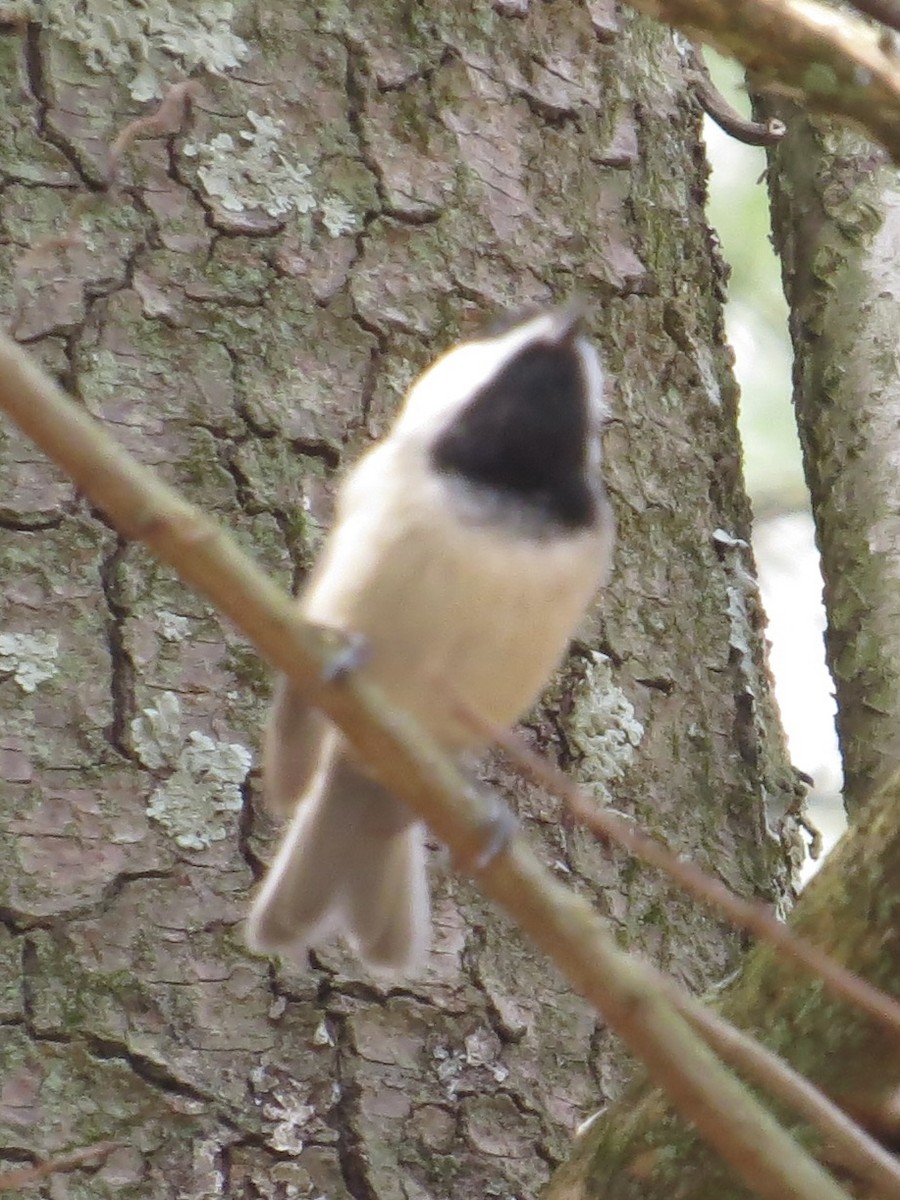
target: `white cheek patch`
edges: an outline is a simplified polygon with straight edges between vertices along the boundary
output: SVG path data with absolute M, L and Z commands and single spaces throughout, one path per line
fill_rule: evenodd
M 590 405 L 590 424 L 599 428 L 609 414 L 604 399 L 604 378 L 599 355 L 592 343 L 582 336 L 577 339 L 577 348 L 586 380 L 588 401 Z
M 509 362 L 527 346 L 542 341 L 557 342 L 571 332 L 573 315 L 562 308 L 539 314 L 495 337 L 464 343 L 449 350 L 419 377 L 410 390 L 394 426 L 395 433 L 438 432 L 473 397 L 502 372 Z M 578 336 L 576 344 L 581 359 L 589 393 L 589 403 L 598 423 L 605 412 L 602 400 L 603 378 L 598 354 L 586 337 Z

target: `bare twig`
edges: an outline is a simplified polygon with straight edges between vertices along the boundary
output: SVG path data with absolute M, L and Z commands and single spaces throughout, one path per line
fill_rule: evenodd
M 774 916 L 764 904 L 743 899 L 691 862 L 680 858 L 666 847 L 623 818 L 593 805 L 578 786 L 548 760 L 534 753 L 516 733 L 490 725 L 457 700 L 460 717 L 479 729 L 483 737 L 502 748 L 514 764 L 525 770 L 532 779 L 565 802 L 575 817 L 598 835 L 616 842 L 644 861 L 665 873 L 689 893 L 724 912 L 733 923 L 780 949 L 787 959 L 799 963 L 819 977 L 830 991 L 873 1017 L 895 1037 L 900 1037 L 900 1003 L 794 933 Z
M 42 238 L 21 255 L 16 265 L 16 274 L 18 278 L 53 260 L 57 254 L 84 245 L 84 239 L 81 227 L 81 219 L 85 212 L 110 196 L 121 165 L 122 156 L 134 141 L 143 137 L 160 137 L 179 131 L 188 119 L 193 105 L 204 93 L 198 81 L 188 80 L 172 86 L 153 113 L 133 120 L 126 124 L 110 147 L 105 184 L 100 190 L 80 191 L 75 197 L 69 210 L 66 227 L 63 232 Z
M 0 337 L 0 405 L 41 448 L 65 468 L 81 489 L 127 537 L 139 537 L 233 621 L 275 666 L 289 675 L 339 727 L 379 780 L 429 824 L 458 860 L 471 861 L 472 851 L 483 844 L 486 807 L 476 802 L 466 780 L 409 718 L 392 709 L 379 689 L 357 675 L 326 684 L 322 677 L 331 652 L 316 630 L 302 623 L 287 596 L 265 577 L 226 534 L 134 460 L 69 399 L 8 338 Z M 837 1182 L 799 1145 L 719 1061 L 653 980 L 652 973 L 625 954 L 587 900 L 565 888 L 537 858 L 522 836 L 515 836 L 502 851 L 476 872 L 482 890 L 511 916 L 637 1053 L 681 1113 L 697 1127 L 750 1189 L 766 1200 L 849 1200 Z
M 685 890 L 720 908 L 735 922 L 775 945 L 791 959 L 800 959 L 846 1000 L 880 1018 L 883 1006 L 889 1014 L 900 1009 L 892 1000 L 815 949 L 775 919 L 763 906 L 748 903 L 693 865 L 686 862 L 615 814 L 595 809 L 579 789 L 548 760 L 534 753 L 517 734 L 488 725 L 457 700 L 460 715 L 502 748 L 513 763 L 525 769 L 532 779 L 565 801 L 575 817 L 599 835 L 615 841 L 675 879 Z M 779 1056 L 699 1003 L 660 973 L 656 982 L 665 989 L 681 1012 L 721 1057 L 779 1097 L 828 1137 L 843 1154 L 843 1161 L 880 1189 L 883 1197 L 900 1197 L 900 1163 L 820 1091 Z M 876 1012 L 858 999 L 860 985 L 873 992 L 878 1003 Z M 850 976 L 851 990 L 846 992 L 842 976 Z M 814 966 L 815 957 L 827 969 L 823 971 Z M 836 967 L 840 971 L 836 984 L 831 978 Z
M 792 960 L 800 960 L 839 996 L 886 1023 L 893 1033 L 900 1032 L 900 1005 L 819 951 L 774 918 L 764 906 L 745 901 L 698 867 L 675 856 L 670 850 L 614 813 L 596 809 L 580 789 L 548 760 L 532 751 L 519 735 L 486 722 L 456 696 L 457 713 L 483 737 L 503 749 L 513 764 L 567 804 L 575 818 L 602 838 L 613 840 L 671 877 L 688 892 L 721 909 L 736 924 L 766 940 Z M 900 1163 L 784 1059 L 698 1002 L 659 972 L 656 983 L 666 989 L 676 1006 L 722 1058 L 777 1095 L 822 1132 L 843 1154 L 843 1161 L 880 1189 L 884 1197 L 900 1198 Z
M 773 117 L 764 122 L 756 122 L 741 115 L 726 99 L 714 85 L 700 49 L 692 46 L 690 54 L 692 89 L 705 113 L 725 132 L 742 143 L 755 146 L 773 145 L 783 139 L 787 128 L 782 121 Z
M 73 1171 L 90 1164 L 98 1165 L 114 1151 L 121 1147 L 121 1143 L 113 1141 L 104 1141 L 85 1148 L 52 1158 L 43 1163 L 6 1172 L 0 1175 L 0 1191 L 19 1190 L 45 1179 L 49 1176 Z

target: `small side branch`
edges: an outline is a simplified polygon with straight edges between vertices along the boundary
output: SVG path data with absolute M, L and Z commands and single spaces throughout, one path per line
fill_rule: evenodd
M 782 140 L 786 132 L 786 126 L 782 121 L 774 117 L 765 122 L 757 122 L 742 116 L 727 100 L 713 83 L 707 66 L 699 49 L 691 48 L 691 81 L 693 90 L 703 110 L 725 133 L 744 144 L 763 147 L 773 145 Z
M 885 44 L 884 32 L 840 6 L 809 0 L 689 0 L 628 0 L 631 7 L 680 30 L 693 42 L 702 42 L 743 63 L 756 90 L 790 97 L 805 108 L 851 122 L 886 148 L 896 163 L 900 161 L 900 66 L 891 46 Z M 897 5 L 880 0 L 882 7 L 895 12 Z

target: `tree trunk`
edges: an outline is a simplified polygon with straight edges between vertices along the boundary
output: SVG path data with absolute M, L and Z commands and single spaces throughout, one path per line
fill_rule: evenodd
M 851 813 L 876 782 L 889 776 L 900 763 L 900 521 L 897 503 L 897 462 L 900 452 L 900 393 L 896 365 L 900 320 L 896 299 L 900 281 L 896 250 L 900 210 L 896 173 L 883 151 L 855 133 L 792 111 L 778 113 L 787 119 L 788 135 L 771 157 L 770 183 L 774 235 L 782 261 L 794 353 L 794 398 L 822 560 L 828 618 L 827 649 L 838 700 L 838 726 L 845 771 L 845 796 Z
M 389 6 L 242 5 L 230 27 L 227 6 L 152 11 L 126 5 L 114 20 L 50 3 L 43 24 L 0 39 L 3 79 L 2 299 L 11 329 L 135 453 L 229 525 L 287 585 L 301 577 L 322 537 L 336 469 L 379 433 L 415 371 L 492 309 L 583 293 L 613 380 L 607 474 L 620 528 L 614 582 L 584 629 L 566 669 L 527 724 L 532 740 L 585 782 L 746 894 L 789 897 L 796 793 L 770 696 L 735 428 L 736 396 L 720 322 L 722 270 L 704 219 L 706 168 L 677 47 L 667 30 L 596 4 Z M 121 543 L 49 465 L 4 427 L 0 694 L 3 761 L 0 960 L 0 1155 L 19 1164 L 111 1137 L 123 1146 L 79 1185 L 93 1198 L 532 1196 L 567 1153 L 576 1122 L 615 1095 L 628 1068 L 602 1026 L 468 885 L 434 866 L 435 950 L 421 981 L 377 987 L 341 948 L 323 947 L 306 973 L 248 955 L 240 923 L 277 831 L 261 813 L 252 771 L 269 679 L 238 637 L 141 550 Z M 484 772 L 513 802 L 549 860 L 608 914 L 623 939 L 699 989 L 732 970 L 740 937 L 560 817 L 558 806 L 491 761 Z M 191 127 L 130 143 L 111 193 L 100 193 L 114 140 L 188 72 L 204 80 Z

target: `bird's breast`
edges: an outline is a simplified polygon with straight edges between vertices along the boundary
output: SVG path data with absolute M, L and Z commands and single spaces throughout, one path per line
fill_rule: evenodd
M 532 704 L 561 658 L 576 624 L 599 583 L 607 555 L 601 530 L 586 530 L 557 537 L 533 537 L 459 517 L 446 492 L 430 479 L 417 489 L 375 493 L 367 504 L 346 506 L 300 602 L 308 619 L 365 636 L 370 646 L 364 673 L 384 688 L 390 699 L 420 720 L 438 740 L 455 747 L 474 744 L 480 740 L 458 715 L 460 701 L 490 723 L 507 726 Z

